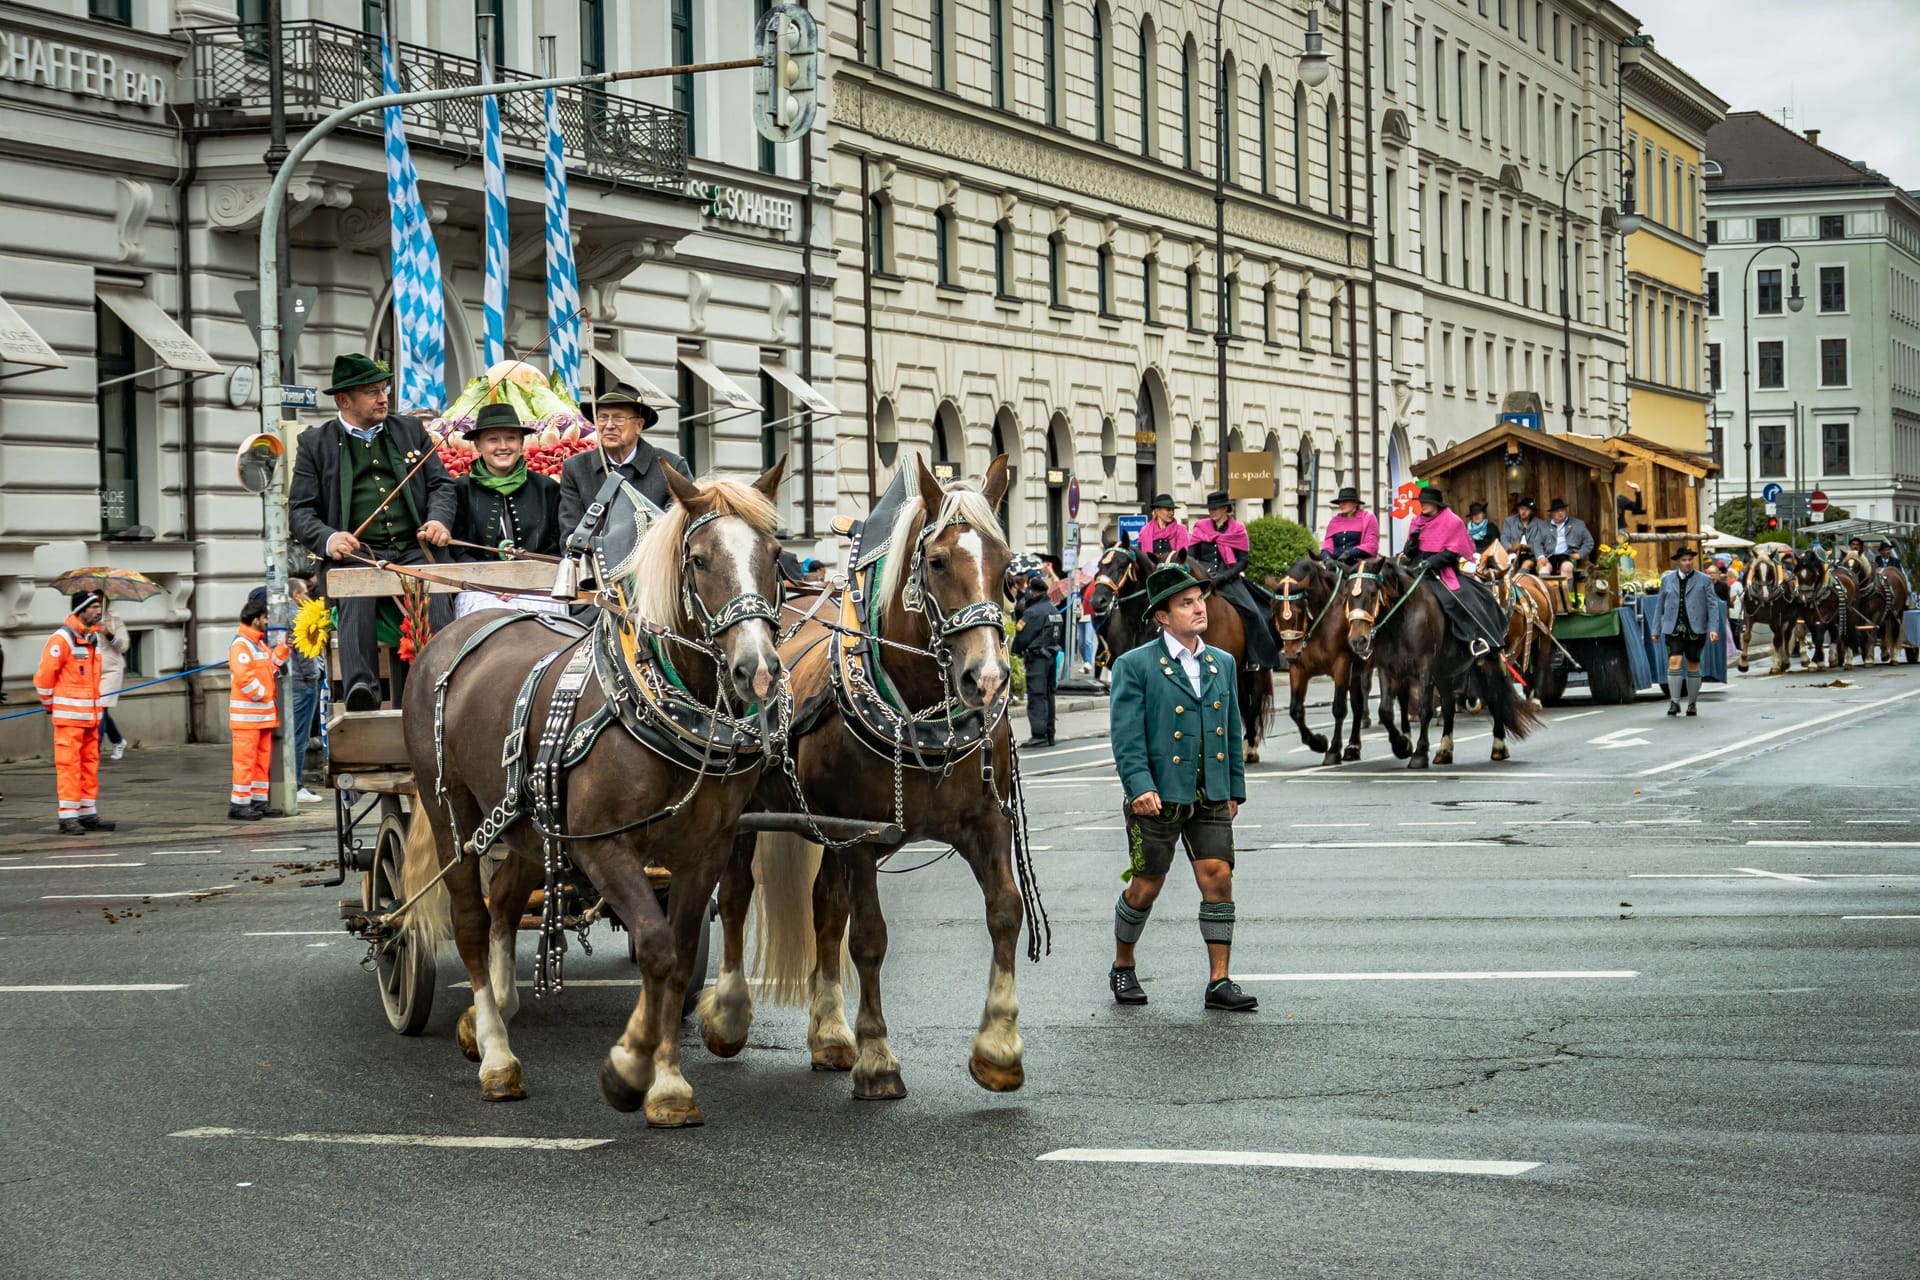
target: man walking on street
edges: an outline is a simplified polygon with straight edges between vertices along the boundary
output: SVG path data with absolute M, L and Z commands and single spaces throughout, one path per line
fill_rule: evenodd
M 288 670 L 293 683 L 293 724 L 287 748 L 294 755 L 297 798 L 301 804 L 318 804 L 322 797 L 306 787 L 305 768 L 307 752 L 318 721 L 322 686 L 325 682 L 327 662 L 325 655 L 309 658 L 299 653 L 290 653 Z M 313 579 L 311 574 L 293 574 L 289 580 L 291 598 L 296 611 L 312 596 Z
M 1706 575 L 1695 572 L 1695 549 L 1682 545 L 1671 555 L 1675 567 L 1663 575 L 1655 606 L 1654 619 L 1655 639 L 1664 637 L 1668 655 L 1669 716 L 1679 716 L 1683 689 L 1687 700 L 1686 715 L 1697 716 L 1697 698 L 1702 684 L 1701 657 L 1705 644 L 1719 641 L 1719 633 L 1712 629 L 1714 593 Z
M 104 600 L 98 592 L 82 591 L 71 595 L 71 614 L 44 644 L 35 680 L 35 692 L 52 718 L 60 835 L 78 835 L 88 831 L 112 831 L 117 824 L 100 819 L 97 810 L 100 708 L 98 703 L 101 674 L 98 625 L 104 612 Z
M 1118 1004 L 1147 1004 L 1135 967 L 1135 946 L 1170 870 L 1176 844 L 1184 846 L 1201 892 L 1200 931 L 1207 948 L 1210 974 L 1203 1001 L 1205 1008 L 1250 1013 L 1258 1004 L 1228 976 L 1236 909 L 1232 893 L 1234 850 L 1232 824 L 1245 797 L 1244 750 L 1231 655 L 1202 643 L 1209 616 L 1205 587 L 1180 565 L 1158 567 L 1148 578 L 1148 612 L 1161 629 L 1161 639 L 1141 645 L 1114 660 L 1109 734 L 1125 797 L 1124 817 L 1130 846 L 1126 885 L 1115 906 L 1116 951 L 1109 983 Z
M 268 608 L 265 590 L 257 590 L 242 608 L 239 631 L 231 643 L 228 658 L 230 677 L 230 727 L 232 738 L 232 783 L 228 819 L 250 821 L 283 816 L 283 810 L 269 806 L 272 740 L 278 723 L 276 697 L 276 667 L 287 660 L 288 650 L 284 644 L 270 650 L 265 643 L 264 626 Z
M 1053 624 L 1059 613 L 1051 600 L 1044 574 L 1037 571 L 1028 575 L 1026 592 L 1021 602 L 1011 653 L 1022 660 L 1026 687 L 1027 713 L 1031 736 L 1023 745 L 1030 748 L 1054 745 L 1054 719 L 1055 662 L 1061 646 Z

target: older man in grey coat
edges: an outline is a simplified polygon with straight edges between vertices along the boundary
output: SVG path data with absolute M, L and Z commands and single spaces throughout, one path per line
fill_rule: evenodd
M 1719 642 L 1719 632 L 1713 627 L 1715 594 L 1709 576 L 1695 570 L 1695 549 L 1683 545 L 1672 554 L 1674 568 L 1663 575 L 1654 610 L 1653 625 L 1656 640 L 1664 637 L 1668 654 L 1669 717 L 1680 714 L 1680 700 L 1684 689 L 1687 716 L 1697 716 L 1697 699 L 1702 681 L 1700 661 L 1705 644 Z

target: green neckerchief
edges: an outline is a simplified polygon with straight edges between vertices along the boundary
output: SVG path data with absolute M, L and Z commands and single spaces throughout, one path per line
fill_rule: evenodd
M 486 469 L 484 462 L 472 469 L 469 474 L 480 487 L 502 497 L 509 497 L 518 491 L 527 481 L 530 475 L 524 456 L 517 463 L 514 470 L 503 476 L 496 476 Z

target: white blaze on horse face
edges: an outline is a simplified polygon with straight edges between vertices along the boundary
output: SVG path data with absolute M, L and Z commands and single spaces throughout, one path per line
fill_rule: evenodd
M 778 657 L 773 647 L 771 631 L 763 622 L 749 621 L 732 628 L 728 634 L 737 662 L 744 661 L 749 670 L 748 687 L 737 690 L 741 695 L 764 703 L 778 679 Z M 732 565 L 730 596 L 755 590 L 754 558 L 760 547 L 759 534 L 744 521 L 737 518 L 725 518 L 714 522 L 712 527 L 720 546 L 721 555 Z M 738 653 L 739 646 L 752 643 L 751 651 Z
M 970 566 L 970 579 L 967 583 L 965 595 L 968 602 L 992 600 L 995 596 L 986 579 L 985 562 L 985 543 L 980 533 L 971 527 L 963 527 L 955 537 L 953 553 L 949 559 L 950 571 L 956 580 L 960 579 L 962 561 Z M 985 650 L 979 658 L 976 677 L 983 704 L 991 703 L 1009 675 L 1008 668 L 1000 657 L 998 639 L 986 640 L 984 628 L 968 631 L 962 638 L 962 647 L 968 643 L 980 644 Z M 955 673 L 958 679 L 959 667 L 957 663 Z

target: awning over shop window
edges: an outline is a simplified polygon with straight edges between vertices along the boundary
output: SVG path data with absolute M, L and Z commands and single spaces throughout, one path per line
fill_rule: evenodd
M 67 363 L 18 313 L 4 298 L 0 296 L 0 361 L 54 368 L 67 368 Z
M 796 371 L 782 364 L 763 362 L 762 371 L 783 387 L 798 401 L 818 417 L 838 416 L 841 411 Z
M 663 391 L 617 351 L 595 347 L 589 350 L 590 357 L 619 382 L 632 386 L 637 390 L 645 403 L 658 410 L 674 409 L 677 403 L 672 396 Z
M 707 384 L 715 396 L 729 407 L 742 410 L 757 410 L 762 407 L 755 398 L 731 379 L 712 362 L 704 357 L 692 354 L 683 353 L 678 356 L 679 364 Z
M 97 288 L 97 297 L 130 328 L 165 366 L 184 372 L 219 373 L 225 369 L 195 342 L 143 291 L 102 285 Z

